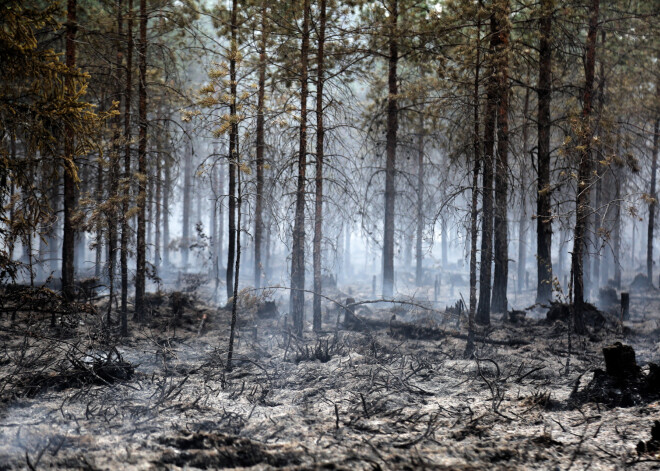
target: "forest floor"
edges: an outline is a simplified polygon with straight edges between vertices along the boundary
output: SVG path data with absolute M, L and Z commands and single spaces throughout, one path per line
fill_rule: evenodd
M 365 305 L 357 314 L 389 322 L 391 317 L 448 332 L 431 339 L 411 339 L 386 327 L 360 332 L 342 329 L 343 310 L 327 306 L 322 335 L 306 332 L 304 341 L 290 334 L 284 315 L 257 314 L 262 300 L 243 294 L 239 314 L 241 327 L 231 373 L 225 372 L 230 312 L 205 303 L 201 295 L 184 309 L 178 321 L 168 302 L 154 302 L 153 315 L 140 327 L 131 322 L 131 337 L 119 341 L 114 334 L 98 335 L 99 314 L 79 314 L 57 333 L 37 317 L 0 318 L 0 469 L 215 469 L 219 468 L 360 469 L 660 469 L 660 452 L 638 454 L 637 443 L 651 439 L 652 422 L 660 418 L 660 401 L 637 401 L 630 407 L 613 407 L 577 397 L 603 363 L 602 348 L 618 340 L 634 347 L 639 365 L 660 361 L 660 294 L 632 295 L 632 319 L 623 326 L 605 325 L 582 338 L 571 335 L 564 321 L 546 322 L 544 310 L 531 311 L 515 325 L 498 319 L 481 332 L 474 357 L 464 359 L 465 341 L 456 334 L 454 320 L 410 305 Z M 350 291 L 358 301 L 370 298 L 358 285 Z M 333 290 L 329 295 L 342 303 L 348 295 Z

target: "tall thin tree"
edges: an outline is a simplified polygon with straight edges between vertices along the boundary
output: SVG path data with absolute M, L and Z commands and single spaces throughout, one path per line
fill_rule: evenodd
M 313 327 L 315 331 L 321 330 L 322 322 L 321 304 L 322 282 L 321 272 L 322 266 L 322 252 L 321 248 L 323 228 L 323 176 L 324 154 L 324 116 L 323 103 L 325 54 L 324 53 L 326 29 L 327 0 L 319 0 L 319 23 L 317 53 L 317 66 L 316 125 L 317 129 L 316 140 L 315 194 L 315 208 L 313 250 L 313 268 L 314 284 L 313 307 Z

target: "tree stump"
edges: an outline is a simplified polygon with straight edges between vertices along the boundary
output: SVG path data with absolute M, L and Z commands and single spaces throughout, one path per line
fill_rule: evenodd
M 603 354 L 605 361 L 607 374 L 614 377 L 621 378 L 629 376 L 636 376 L 640 374 L 640 369 L 636 362 L 634 349 L 628 345 L 623 345 L 620 341 L 614 344 L 603 348 Z
M 621 295 L 621 319 L 624 320 L 629 320 L 630 316 L 629 308 L 630 306 L 630 297 L 628 292 L 622 292 Z

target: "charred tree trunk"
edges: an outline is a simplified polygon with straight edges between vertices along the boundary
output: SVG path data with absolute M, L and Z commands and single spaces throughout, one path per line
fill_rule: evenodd
M 317 58 L 317 85 L 316 108 L 317 130 L 316 151 L 315 186 L 315 209 L 313 251 L 313 268 L 314 284 L 313 307 L 313 325 L 314 331 L 320 331 L 322 327 L 321 301 L 322 287 L 321 271 L 322 267 L 322 253 L 321 249 L 323 222 L 323 190 L 324 128 L 323 92 L 324 82 L 324 54 L 327 0 L 320 0 L 319 13 L 319 24 Z
M 499 45 L 498 23 L 493 12 L 490 19 L 490 49 L 489 53 L 490 71 L 487 87 L 487 99 L 484 120 L 484 142 L 483 165 L 482 226 L 480 284 L 478 308 L 475 321 L 481 324 L 486 325 L 490 324 L 491 291 L 493 247 L 493 172 L 495 137 L 495 125 L 497 109 L 497 94 L 498 85 L 496 75 L 495 58 Z
M 102 270 L 103 237 L 104 237 L 103 225 L 100 219 L 96 225 L 95 267 L 95 277 L 100 279 Z M 102 203 L 104 198 L 103 171 L 103 160 L 100 154 L 98 158 L 96 181 L 96 191 L 95 189 L 96 202 L 99 207 Z
M 170 162 L 167 154 L 165 154 L 163 162 L 164 168 L 163 196 L 162 203 L 163 212 L 162 243 L 163 265 L 165 268 L 169 268 L 170 264 L 169 251 L 170 233 L 169 222 L 169 207 L 171 176 Z M 169 136 L 168 131 L 165 136 Z
M 232 361 L 236 326 L 237 322 L 237 314 L 238 294 L 241 251 L 241 230 L 236 231 L 236 245 L 235 276 L 233 281 L 232 306 L 232 312 L 230 328 L 230 334 L 226 370 L 231 372 L 232 366 Z M 237 173 L 237 202 L 236 206 L 237 216 L 237 227 L 240 228 L 241 222 L 241 206 L 242 202 L 241 185 L 241 175 L 239 170 Z M 238 146 L 237 142 L 236 154 L 239 159 Z M 238 168 L 239 161 L 236 162 Z M 235 6 L 236 0 L 233 1 Z
M 590 10 L 591 14 L 587 35 L 585 69 L 585 85 L 583 95 L 582 126 L 580 133 L 582 137 L 582 144 L 578 154 L 579 162 L 576 202 L 576 222 L 574 232 L 574 243 L 572 257 L 573 287 L 574 291 L 573 322 L 575 332 L 579 334 L 586 332 L 583 315 L 584 299 L 583 268 L 584 246 L 589 210 L 589 195 L 592 164 L 591 148 L 592 132 L 591 114 L 592 110 L 592 100 L 595 66 L 595 56 L 600 0 L 591 0 Z
M 524 287 L 526 266 L 527 250 L 526 237 L 527 239 L 527 165 L 522 165 L 520 170 L 521 186 L 521 201 L 518 231 L 518 252 L 517 275 L 517 292 L 521 293 Z M 523 147 L 523 163 L 527 157 L 529 150 L 529 123 L 528 116 L 529 108 L 530 88 L 526 88 L 523 111 L 523 125 L 522 129 Z
M 420 287 L 423 283 L 423 265 L 422 242 L 424 219 L 423 207 L 424 187 L 424 122 L 423 115 L 420 115 L 421 127 L 418 137 L 417 179 L 416 230 L 416 250 L 415 254 L 416 264 L 415 278 L 416 282 L 416 286 Z
M 398 0 L 390 0 L 388 43 L 389 50 L 388 65 L 388 94 L 386 140 L 385 204 L 384 219 L 383 256 L 383 279 L 382 294 L 387 299 L 393 295 L 394 287 L 394 268 L 395 194 L 396 157 L 398 122 L 398 62 L 399 58 L 398 47 Z
M 659 145 L 660 119 L 656 119 L 654 125 L 654 129 L 652 155 L 651 180 L 650 187 L 650 193 L 651 201 L 649 205 L 649 216 L 647 242 L 647 275 L 649 283 L 653 283 L 653 248 L 654 234 L 655 218 L 657 210 L 657 199 L 658 197 L 656 187 L 657 163 L 658 159 Z
M 300 102 L 301 106 L 297 185 L 296 192 L 295 219 L 293 233 L 291 279 L 290 310 L 293 320 L 295 333 L 301 338 L 303 334 L 304 314 L 305 262 L 304 252 L 305 246 L 304 208 L 305 204 L 305 183 L 307 148 L 307 108 L 308 86 L 308 70 L 310 7 L 310 0 L 303 0 L 303 17 L 301 51 L 301 74 L 300 78 L 301 88 Z
M 182 232 L 181 250 L 183 270 L 187 270 L 189 262 L 190 232 L 191 197 L 192 195 L 192 161 L 193 157 L 192 144 L 191 126 L 187 125 L 186 130 L 184 157 L 184 172 L 183 191 Z
M 160 249 L 161 245 L 161 207 L 162 185 L 162 159 L 163 151 L 161 138 L 159 138 L 157 142 L 157 147 L 155 183 L 155 195 L 154 199 L 155 205 L 155 218 L 153 230 L 154 230 L 154 261 L 155 273 L 158 274 L 158 271 L 161 265 L 161 253 Z
M 235 122 L 237 97 L 237 63 L 236 58 L 238 50 L 237 0 L 232 0 L 231 21 L 230 27 L 231 31 L 230 74 L 230 114 L 232 118 L 229 137 L 229 153 L 228 224 L 228 252 L 227 259 L 226 280 L 227 296 L 228 300 L 233 296 L 234 290 L 234 275 L 236 248 L 236 235 L 237 231 L 236 218 L 236 188 L 238 148 L 238 123 Z
M 128 0 L 127 25 L 127 48 L 125 93 L 124 112 L 124 137 L 125 141 L 124 158 L 124 171 L 123 176 L 124 182 L 124 186 L 122 206 L 122 227 L 120 244 L 121 284 L 121 332 L 122 336 L 128 336 L 128 330 L 127 321 L 128 313 L 128 260 L 129 230 L 130 232 L 129 220 L 127 216 L 129 210 L 131 171 L 131 118 L 132 84 L 133 22 L 133 13 L 132 0 Z
M 109 283 L 109 297 L 107 319 L 108 324 L 112 323 L 111 314 L 112 306 L 115 294 L 115 274 L 118 231 L 118 214 L 116 203 L 113 203 L 109 209 L 108 220 L 108 241 L 107 272 Z M 117 114 L 113 124 L 114 128 L 110 170 L 110 198 L 116 202 L 118 197 L 120 168 L 120 149 L 121 129 L 122 119 L 120 114 Z M 122 0 L 116 0 L 116 10 L 117 32 L 115 48 L 116 50 L 116 62 L 115 66 L 116 76 L 116 86 L 115 95 L 120 107 L 124 92 L 122 88 L 122 59 L 123 53 L 121 40 L 123 32 Z
M 135 289 L 135 305 L 137 321 L 142 321 L 145 314 L 144 300 L 146 283 L 146 247 L 145 236 L 146 222 L 145 215 L 147 199 L 146 189 L 147 185 L 147 127 L 147 92 L 146 88 L 147 50 L 147 19 L 146 0 L 140 0 L 140 33 L 139 56 L 139 107 L 138 111 L 139 125 L 138 154 L 138 170 L 139 174 L 137 203 L 138 211 L 136 262 Z
M 265 148 L 264 135 L 264 117 L 266 74 L 267 25 L 266 6 L 264 2 L 261 13 L 261 37 L 259 65 L 258 96 L 256 127 L 256 186 L 255 209 L 254 252 L 254 282 L 256 290 L 260 288 L 263 274 L 262 255 L 263 229 L 264 229 L 263 218 L 264 165 L 264 152 Z
M 551 155 L 550 144 L 551 118 L 550 110 L 552 86 L 552 51 L 551 47 L 554 0 L 541 0 L 541 16 L 539 24 L 540 39 L 539 50 L 538 105 L 538 169 L 537 192 L 537 291 L 536 303 L 549 303 L 552 298 L 552 263 L 551 259 L 552 231 L 551 197 L 550 172 Z
M 477 17 L 475 72 L 473 90 L 473 154 L 474 161 L 472 175 L 472 179 L 470 217 L 470 260 L 469 264 L 470 272 L 470 286 L 469 303 L 468 326 L 468 337 L 465 352 L 465 356 L 471 356 L 474 350 L 475 317 L 477 302 L 477 293 L 476 289 L 477 279 L 477 253 L 478 231 L 478 194 L 479 176 L 481 164 L 481 145 L 479 123 L 480 123 L 479 110 L 480 103 L 479 96 L 479 88 L 481 60 L 481 40 L 480 36 L 481 32 L 481 19 L 479 15 Z M 479 1 L 479 7 L 481 7 L 481 1 Z
M 494 275 L 491 308 L 493 312 L 502 313 L 507 312 L 508 262 L 508 224 L 507 220 L 508 190 L 508 133 L 509 92 L 508 77 L 509 21 L 509 0 L 500 0 L 495 14 L 498 24 L 499 46 L 497 51 L 498 75 L 498 98 L 497 129 L 497 154 L 494 227 Z
M 75 230 L 73 223 L 73 214 L 75 210 L 76 202 L 75 194 L 76 172 L 74 146 L 74 129 L 68 124 L 65 129 L 65 135 L 64 150 L 67 161 L 64 173 L 64 216 L 62 258 L 62 290 L 65 300 L 70 301 L 74 300 L 74 261 Z M 77 0 L 68 0 L 67 7 L 66 40 L 66 50 L 65 55 L 67 68 L 73 69 L 76 64 L 75 38 L 77 29 L 77 20 L 76 16 Z M 65 87 L 67 94 L 72 95 L 73 91 L 72 78 L 68 75 L 65 79 Z

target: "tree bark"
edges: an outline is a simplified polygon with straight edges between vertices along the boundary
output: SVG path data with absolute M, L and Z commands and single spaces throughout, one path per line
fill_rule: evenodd
M 473 89 L 473 154 L 474 159 L 472 177 L 470 217 L 470 259 L 469 263 L 470 273 L 470 284 L 468 326 L 468 337 L 464 356 L 471 356 L 474 350 L 475 316 L 477 301 L 477 293 L 476 289 L 477 279 L 477 252 L 478 230 L 478 188 L 481 163 L 481 145 L 479 123 L 480 123 L 479 110 L 480 103 L 479 96 L 479 89 L 481 58 L 481 37 L 481 17 L 477 11 L 477 32 L 475 50 L 476 50 L 474 84 Z M 480 9 L 482 5 L 481 0 L 478 5 Z
M 552 262 L 551 258 L 552 228 L 550 171 L 551 155 L 550 147 L 551 117 L 550 111 L 552 87 L 552 51 L 551 46 L 554 0 L 541 0 L 541 17 L 539 23 L 540 40 L 539 49 L 539 76 L 537 89 L 538 95 L 538 118 L 537 122 L 538 138 L 537 220 L 537 303 L 549 303 L 552 299 Z
M 256 290 L 260 288 L 263 274 L 262 255 L 263 229 L 264 229 L 263 218 L 264 165 L 264 152 L 265 148 L 264 135 L 264 117 L 266 74 L 267 22 L 266 2 L 264 2 L 261 13 L 261 38 L 259 64 L 258 95 L 256 126 L 256 185 L 255 208 L 254 253 L 254 282 Z
M 497 109 L 497 94 L 498 85 L 496 75 L 495 56 L 499 46 L 498 22 L 493 11 L 490 18 L 490 45 L 489 52 L 490 70 L 487 88 L 487 99 L 484 120 L 484 142 L 483 167 L 482 222 L 481 257 L 480 279 L 479 300 L 475 322 L 484 325 L 490 324 L 491 290 L 493 247 L 493 173 L 495 134 L 495 125 Z
M 656 187 L 657 163 L 658 159 L 659 145 L 660 119 L 656 119 L 654 125 L 651 174 L 650 193 L 651 201 L 649 205 L 649 216 L 647 242 L 647 275 L 649 283 L 653 283 L 653 248 L 654 234 L 655 218 L 657 210 L 657 199 L 658 197 Z
M 305 248 L 304 208 L 305 204 L 305 185 L 307 146 L 307 109 L 308 87 L 308 67 L 310 15 L 310 0 L 303 0 L 303 17 L 301 51 L 301 73 L 300 77 L 301 87 L 300 101 L 301 107 L 298 164 L 298 173 L 296 193 L 295 218 L 293 233 L 291 279 L 290 310 L 296 335 L 303 336 L 304 315 L 305 262 L 304 252 Z
M 521 185 L 521 201 L 518 231 L 518 252 L 517 275 L 517 291 L 520 295 L 524 287 L 526 266 L 527 248 L 526 242 L 527 232 L 527 173 L 528 169 L 526 165 L 521 165 L 520 171 Z M 522 129 L 523 147 L 523 163 L 529 154 L 529 121 L 528 116 L 529 108 L 530 88 L 528 87 L 525 93 L 523 112 L 523 125 Z
M 323 175 L 324 153 L 324 122 L 323 99 L 324 75 L 324 49 L 325 41 L 327 0 L 320 0 L 319 11 L 319 24 L 317 58 L 317 85 L 316 108 L 317 131 L 316 148 L 315 187 L 315 208 L 313 250 L 313 268 L 314 284 L 313 307 L 313 331 L 320 331 L 322 327 L 321 299 L 322 291 L 322 252 L 321 248 L 323 223 Z
M 579 161 L 576 203 L 576 222 L 574 231 L 572 261 L 573 284 L 574 294 L 573 317 L 573 326 L 576 333 L 581 334 L 586 331 L 583 315 L 584 301 L 583 259 L 584 255 L 584 243 L 589 212 L 589 201 L 590 181 L 592 165 L 591 147 L 592 133 L 591 115 L 592 109 L 592 100 L 595 66 L 595 55 L 600 0 L 591 0 L 590 10 L 591 14 L 589 22 L 586 45 L 585 76 L 585 85 L 583 93 L 582 127 L 580 131 L 582 148 L 578 151 Z
M 234 290 L 233 286 L 236 249 L 236 234 L 237 230 L 236 221 L 236 186 L 237 162 L 238 154 L 237 150 L 238 142 L 238 124 L 234 120 L 237 111 L 236 107 L 237 97 L 237 62 L 236 58 L 238 50 L 237 0 L 232 0 L 231 22 L 230 26 L 231 32 L 230 69 L 230 115 L 232 118 L 232 122 L 230 126 L 229 143 L 229 152 L 228 225 L 228 247 L 226 277 L 227 296 L 228 300 L 233 296 Z
M 107 317 L 107 323 L 110 324 L 112 320 L 111 315 L 112 306 L 115 294 L 115 275 L 118 232 L 118 213 L 116 204 L 112 204 L 109 209 L 108 220 L 108 239 L 107 272 L 109 284 L 109 297 Z M 120 166 L 120 146 L 122 117 L 119 112 L 114 121 L 113 143 L 112 147 L 110 173 L 110 197 L 116 201 L 118 197 Z M 122 0 L 116 0 L 116 13 L 117 31 L 115 47 L 116 51 L 116 61 L 115 65 L 116 77 L 116 87 L 115 94 L 118 104 L 118 113 L 120 107 L 124 92 L 122 88 L 122 62 L 123 54 L 122 45 L 123 25 L 122 4 Z
M 416 274 L 415 278 L 417 288 L 423 285 L 423 265 L 422 242 L 424 219 L 423 205 L 424 191 L 424 118 L 420 113 L 420 131 L 418 137 L 417 176 L 416 233 L 416 250 L 415 254 L 416 262 Z
M 124 115 L 124 138 L 125 142 L 124 157 L 124 191 L 122 205 L 122 227 L 120 244 L 121 286 L 121 336 L 128 336 L 127 318 L 128 314 L 127 302 L 128 296 L 128 252 L 130 224 L 127 216 L 129 207 L 130 196 L 131 166 L 131 112 L 132 90 L 132 65 L 133 43 L 133 4 L 132 0 L 128 0 L 127 23 L 126 79 L 125 88 Z
M 103 234 L 103 224 L 100 219 L 96 225 L 95 268 L 95 277 L 101 279 L 102 273 Z M 103 160 L 100 154 L 97 161 L 96 186 L 95 196 L 97 205 L 100 206 L 104 199 L 103 164 Z
M 497 154 L 494 227 L 494 273 L 491 310 L 498 313 L 506 313 L 508 308 L 507 296 L 508 278 L 508 210 L 508 138 L 509 87 L 508 80 L 508 55 L 510 30 L 508 21 L 509 9 L 509 0 L 499 0 L 496 15 L 498 25 L 499 45 L 497 52 L 498 74 L 498 99 L 497 130 Z
M 233 285 L 232 302 L 232 312 L 230 328 L 230 334 L 226 370 L 231 372 L 232 366 L 232 362 L 235 333 L 237 321 L 238 290 L 239 286 L 240 261 L 241 255 L 241 234 L 239 229 L 236 233 L 236 247 L 235 274 Z M 241 185 L 241 176 L 240 171 L 237 171 L 237 205 L 236 209 L 237 213 L 237 227 L 240 228 L 241 222 L 241 206 L 242 202 Z M 237 158 L 240 158 L 237 148 L 236 152 Z M 236 163 L 238 168 L 239 161 L 237 160 Z
M 191 225 L 190 221 L 192 188 L 192 158 L 192 128 L 188 123 L 185 127 L 186 134 L 185 138 L 184 161 L 183 201 L 182 222 L 182 238 L 181 245 L 182 261 L 183 271 L 187 270 L 189 262 L 190 232 Z
M 137 203 L 138 211 L 136 263 L 135 288 L 135 306 L 137 320 L 141 322 L 144 318 L 145 312 L 144 300 L 146 283 L 146 244 L 145 240 L 146 218 L 145 219 L 147 198 L 146 190 L 148 177 L 146 156 L 147 150 L 147 91 L 146 87 L 147 51 L 147 19 L 146 0 L 140 0 L 140 33 L 139 56 L 139 107 L 138 111 L 139 127 L 138 152 L 138 170 L 139 174 Z
M 163 222 L 162 233 L 162 246 L 163 266 L 168 269 L 170 265 L 169 250 L 170 235 L 169 220 L 169 207 L 171 176 L 170 161 L 167 153 L 163 158 L 164 174 L 162 206 L 163 210 L 162 215 Z M 169 132 L 166 131 L 165 135 L 169 138 Z
M 394 268 L 395 194 L 396 157 L 398 122 L 398 83 L 398 61 L 399 57 L 398 48 L 398 0 L 390 0 L 388 43 L 389 50 L 388 67 L 388 90 L 387 113 L 386 144 L 386 170 L 383 251 L 383 279 L 382 294 L 384 298 L 392 297 L 394 288 Z
M 161 216 L 162 176 L 162 166 L 163 150 L 162 141 L 159 136 L 157 143 L 156 167 L 155 184 L 155 195 L 154 199 L 155 203 L 154 239 L 154 262 L 155 272 L 157 276 L 161 263 Z
M 75 189 L 75 174 L 74 129 L 68 124 L 65 129 L 65 135 L 64 150 L 67 161 L 64 173 L 64 214 L 62 260 L 62 292 L 66 301 L 74 301 L 74 255 L 75 233 L 73 222 L 73 214 L 76 206 Z M 75 39 L 77 28 L 77 20 L 76 16 L 77 0 L 67 0 L 67 15 L 65 47 L 65 54 L 66 66 L 71 69 L 75 68 L 76 60 Z M 68 95 L 73 94 L 72 78 L 68 75 L 65 79 L 65 88 Z

